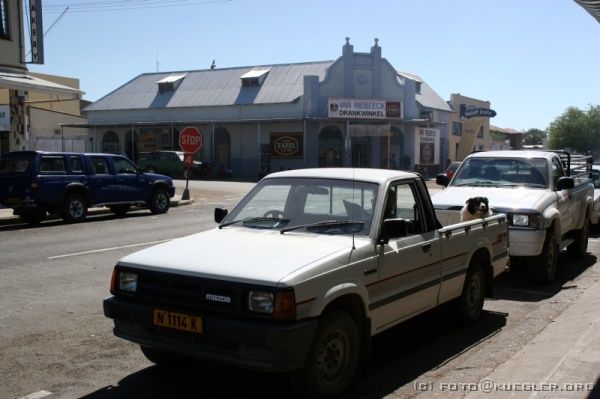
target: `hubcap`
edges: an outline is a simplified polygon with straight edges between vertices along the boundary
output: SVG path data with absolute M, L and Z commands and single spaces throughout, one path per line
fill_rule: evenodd
M 160 194 L 157 196 L 156 203 L 158 208 L 163 209 L 166 207 L 167 201 L 166 197 L 164 194 Z
M 333 331 L 322 342 L 318 354 L 317 360 L 320 373 L 326 380 L 331 381 L 337 378 L 343 369 L 346 361 L 347 353 L 347 341 L 345 335 L 339 331 Z
M 472 279 L 468 289 L 467 299 L 469 308 L 472 312 L 476 310 L 480 299 L 480 283 L 479 276 L 475 274 Z
M 69 208 L 69 212 L 72 217 L 77 218 L 82 216 L 83 212 L 83 204 L 79 201 L 72 201 L 70 204 Z

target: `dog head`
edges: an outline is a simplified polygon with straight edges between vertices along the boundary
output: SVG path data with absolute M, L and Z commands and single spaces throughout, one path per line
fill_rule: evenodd
M 489 203 L 488 198 L 484 197 L 471 197 L 466 202 L 466 207 L 468 212 L 473 215 L 478 217 L 482 217 L 489 212 Z

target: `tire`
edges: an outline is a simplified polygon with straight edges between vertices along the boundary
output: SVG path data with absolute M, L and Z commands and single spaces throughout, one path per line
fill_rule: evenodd
M 168 193 L 166 189 L 159 187 L 154 190 L 151 197 L 149 207 L 153 214 L 159 214 L 166 213 L 170 206 L 170 198 Z
M 552 229 L 548 229 L 547 235 L 542 252 L 538 257 L 536 257 L 534 262 L 530 268 L 530 277 L 536 282 L 548 284 L 555 280 L 559 252 L 559 248 L 554 234 Z
M 82 195 L 78 194 L 69 194 L 66 198 L 64 203 L 63 210 L 63 220 L 68 223 L 74 223 L 84 221 L 87 215 L 87 201 Z
M 354 320 L 344 311 L 335 311 L 324 316 L 321 320 L 315 334 L 305 366 L 292 374 L 292 382 L 299 397 L 308 398 L 326 398 L 339 396 L 349 387 L 358 368 L 360 341 L 358 329 Z
M 169 368 L 175 368 L 184 367 L 192 363 L 191 359 L 187 357 L 173 353 L 167 352 L 159 349 L 147 347 L 140 344 L 140 348 L 145 357 L 151 362 L 155 364 L 160 367 Z
M 46 217 L 47 213 L 45 209 L 36 209 L 31 211 L 23 213 L 19 215 L 22 221 L 30 225 L 37 225 L 41 223 Z
M 112 212 L 118 217 L 125 217 L 130 208 L 130 204 L 126 204 L 124 205 L 114 205 L 110 207 L 111 212 Z
M 586 219 L 582 228 L 576 232 L 576 236 L 574 242 L 567 246 L 567 252 L 570 258 L 577 260 L 583 258 L 587 252 L 588 245 L 588 241 L 590 229 L 590 221 Z
M 486 283 L 484 274 L 480 264 L 476 262 L 472 262 L 467 272 L 461 295 L 458 299 L 456 305 L 457 316 L 460 322 L 465 325 L 470 325 L 476 322 L 480 317 L 482 313 L 486 292 Z

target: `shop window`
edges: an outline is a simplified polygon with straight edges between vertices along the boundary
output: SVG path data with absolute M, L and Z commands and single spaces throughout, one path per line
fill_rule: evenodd
M 9 24 L 9 19 L 8 0 L 0 0 L 0 39 L 10 39 Z
M 120 148 L 118 135 L 113 131 L 109 131 L 103 134 L 102 141 L 102 152 L 106 153 L 110 153 L 119 154 Z
M 343 140 L 342 133 L 337 127 L 329 126 L 322 130 L 319 135 L 319 167 L 331 167 L 342 166 Z

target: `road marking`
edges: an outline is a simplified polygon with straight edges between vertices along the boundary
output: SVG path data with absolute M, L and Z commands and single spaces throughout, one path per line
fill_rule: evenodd
M 52 393 L 48 391 L 42 390 L 22 397 L 17 399 L 39 399 L 47 396 L 52 395 Z
M 60 255 L 49 257 L 47 258 L 50 260 L 68 257 L 83 255 L 102 252 L 111 251 L 126 248 L 149 245 L 157 244 L 166 242 L 172 240 L 173 238 L 169 239 L 142 243 L 132 244 L 120 246 L 115 247 L 105 248 L 74 253 Z

